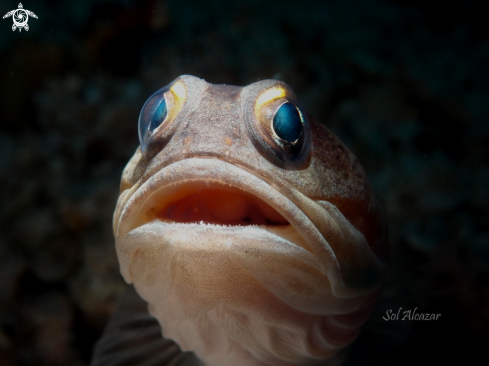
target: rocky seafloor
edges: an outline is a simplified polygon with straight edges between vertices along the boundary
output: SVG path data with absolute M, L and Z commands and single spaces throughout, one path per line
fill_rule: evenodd
M 43 1 L 23 4 L 39 17 L 29 19 L 30 31 L 12 32 L 10 18 L 0 22 L 0 331 L 0 365 L 87 365 L 94 345 L 115 306 L 117 297 L 126 286 L 118 272 L 111 225 L 122 169 L 138 145 L 137 120 L 141 106 L 151 93 L 182 74 L 193 74 L 213 83 L 244 85 L 267 78 L 281 79 L 291 86 L 305 106 L 352 149 L 364 165 L 387 216 L 390 235 L 390 263 L 387 286 L 372 317 L 353 346 L 348 365 L 471 364 L 471 358 L 481 354 L 489 339 L 489 37 L 486 21 L 489 6 L 475 1 L 302 1 L 243 1 L 238 3 L 211 1 Z M 384 321 L 386 310 L 417 309 L 421 313 L 441 313 L 439 321 Z M 17 8 L 16 2 L 2 2 L 0 12 Z

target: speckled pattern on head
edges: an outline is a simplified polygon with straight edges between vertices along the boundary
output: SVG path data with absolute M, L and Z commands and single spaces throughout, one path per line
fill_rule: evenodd
M 141 144 L 123 172 L 120 195 L 114 215 L 114 231 L 121 272 L 128 283 L 133 283 L 140 296 L 149 303 L 149 311 L 160 323 L 163 335 L 176 341 L 183 350 L 192 350 L 209 366 L 308 365 L 315 362 L 335 359 L 335 355 L 354 340 L 362 324 L 367 320 L 381 284 L 386 243 L 386 235 L 382 216 L 362 167 L 352 153 L 329 131 L 305 111 L 290 88 L 281 81 L 265 80 L 243 87 L 210 84 L 194 76 L 182 76 L 152 96 L 143 109 L 139 123 Z M 291 103 L 297 108 L 302 124 L 301 136 L 294 142 L 283 141 L 272 128 L 274 113 L 285 103 Z M 168 113 L 156 128 L 146 126 L 156 104 L 166 102 Z

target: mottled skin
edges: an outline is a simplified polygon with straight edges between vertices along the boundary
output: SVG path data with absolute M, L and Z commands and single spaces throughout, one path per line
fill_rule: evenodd
M 300 147 L 283 144 L 266 128 L 271 111 L 285 100 L 301 106 L 292 91 L 281 81 L 265 80 L 243 87 L 210 84 L 191 76 L 182 76 L 169 85 L 178 85 L 177 107 L 159 128 L 139 147 L 123 172 L 120 196 L 114 216 L 114 230 L 121 271 L 126 281 L 134 284 L 138 292 L 149 304 L 150 313 L 160 322 L 165 337 L 172 338 L 185 350 L 193 350 L 207 365 L 278 365 L 307 364 L 330 359 L 353 340 L 368 317 L 381 282 L 386 241 L 383 220 L 364 172 L 355 156 L 329 131 L 308 114 Z M 283 226 L 250 225 L 242 226 L 174 222 L 155 215 L 175 200 L 206 188 L 244 192 L 269 206 L 291 224 Z M 281 96 L 264 101 L 259 97 L 271 90 L 281 91 Z M 237 211 L 243 205 L 238 198 Z

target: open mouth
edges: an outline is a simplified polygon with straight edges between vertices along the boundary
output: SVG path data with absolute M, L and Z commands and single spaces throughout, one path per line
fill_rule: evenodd
M 137 271 L 139 280 L 148 282 L 148 297 L 153 288 L 151 284 L 156 275 L 171 278 L 175 263 L 192 271 L 192 260 L 200 260 L 204 269 L 215 264 L 214 259 L 226 257 L 234 259 L 261 282 L 280 293 L 298 309 L 303 308 L 302 297 L 294 295 L 314 284 L 329 282 L 320 295 L 313 295 L 316 311 L 323 311 L 324 295 L 346 300 L 367 292 L 378 284 L 381 266 L 364 237 L 339 211 L 332 203 L 318 204 L 293 187 L 283 184 L 278 177 L 262 177 L 246 167 L 213 158 L 194 157 L 178 161 L 162 167 L 153 166 L 141 183 L 121 193 L 114 219 L 116 247 L 124 278 L 130 283 Z M 271 280 L 280 266 L 284 268 L 280 285 Z M 294 288 L 298 283 L 309 283 L 307 287 Z
M 288 225 L 288 221 L 272 207 L 262 200 L 234 187 L 227 187 L 222 184 L 211 182 L 190 182 L 181 186 L 171 201 L 163 205 L 159 204 L 151 209 L 153 214 L 165 221 L 172 221 L 176 223 L 199 223 L 223 225 L 245 226 L 250 225 L 279 226 Z
M 248 229 L 255 228 L 252 235 L 256 238 L 275 236 L 277 244 L 298 246 L 311 253 L 316 253 L 325 245 L 318 230 L 308 217 L 282 190 L 276 183 L 267 181 L 251 172 L 247 168 L 210 158 L 190 158 L 168 165 L 152 174 L 145 182 L 134 191 L 129 190 L 120 197 L 121 210 L 116 212 L 114 218 L 116 239 L 124 237 L 132 231 L 152 223 L 160 222 L 170 227 L 175 225 L 182 226 L 179 230 L 187 230 L 184 225 L 189 225 L 188 230 L 195 233 L 200 231 L 196 226 L 216 225 L 231 235 L 251 235 Z
M 123 192 L 119 198 L 119 208 L 114 215 L 115 234 L 118 250 L 126 253 L 127 258 L 132 258 L 139 248 L 155 246 L 165 250 L 176 245 L 187 250 L 215 250 L 221 253 L 223 249 L 252 248 L 264 253 L 280 253 L 319 271 L 324 274 L 327 270 L 334 271 L 339 268 L 337 256 L 316 225 L 301 207 L 300 200 L 307 202 L 312 216 L 328 212 L 293 188 L 259 176 L 250 169 L 217 159 L 196 157 L 175 162 L 159 169 L 155 167 L 151 174 L 141 185 Z M 346 250 L 354 245 L 353 238 L 351 243 Z M 323 262 L 332 264 L 326 267 Z M 335 224 L 331 230 L 335 233 Z
M 210 180 L 201 180 L 195 181 L 189 180 L 161 188 L 149 198 L 141 209 L 135 223 L 136 227 L 157 219 L 165 222 L 185 224 L 190 223 L 212 224 L 226 226 L 244 226 L 253 225 L 274 227 L 290 225 L 288 221 L 276 210 L 263 200 L 241 189 Z

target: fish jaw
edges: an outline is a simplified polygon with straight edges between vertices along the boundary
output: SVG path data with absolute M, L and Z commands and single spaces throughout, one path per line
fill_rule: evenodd
M 267 362 L 277 365 L 297 364 L 330 357 L 354 340 L 360 326 L 368 317 L 373 292 L 380 286 L 378 279 L 360 287 L 350 281 L 352 270 L 358 278 L 368 273 L 381 273 L 381 267 L 363 238 L 334 207 L 319 203 L 277 182 L 267 181 L 249 171 L 219 159 L 194 157 L 168 165 L 141 184 L 121 195 L 115 218 L 116 247 L 122 273 L 126 281 L 134 284 L 138 292 L 150 305 L 150 310 L 162 326 L 164 335 L 177 341 L 184 350 L 193 350 L 211 365 L 226 365 L 233 358 L 255 360 L 242 364 L 253 365 Z M 288 225 L 226 225 L 172 222 L 151 209 L 161 206 L 161 199 L 170 200 L 163 204 L 163 210 L 170 205 L 171 197 L 183 186 L 193 184 L 221 185 L 246 192 L 267 204 L 287 221 Z M 350 250 L 334 250 L 345 237 Z M 317 223 L 317 217 L 327 217 L 332 225 Z M 341 263 L 345 257 L 354 257 L 346 266 Z M 337 231 L 346 231 L 341 235 L 335 235 L 334 225 Z M 356 315 L 359 320 L 350 322 Z

